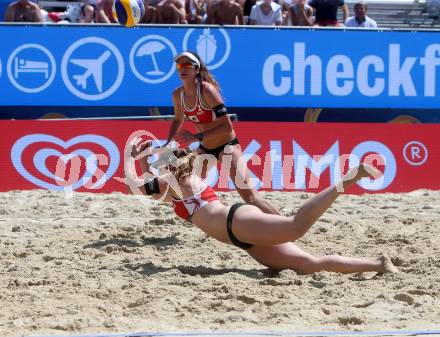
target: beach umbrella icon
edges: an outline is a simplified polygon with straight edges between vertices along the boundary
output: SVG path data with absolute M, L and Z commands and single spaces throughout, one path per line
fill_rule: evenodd
M 164 72 L 159 69 L 156 58 L 155 59 L 155 54 L 160 52 L 166 48 L 167 47 L 163 44 L 157 41 L 152 41 L 147 43 L 146 43 L 139 48 L 136 53 L 136 57 L 148 56 L 146 55 L 151 56 L 154 68 L 154 70 L 147 71 L 146 74 L 149 75 L 153 75 L 160 76 L 165 74 Z

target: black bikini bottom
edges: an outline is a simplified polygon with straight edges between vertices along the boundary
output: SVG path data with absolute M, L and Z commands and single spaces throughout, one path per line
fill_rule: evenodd
M 239 142 L 237 138 L 235 138 L 229 142 L 215 148 L 211 149 L 205 148 L 204 146 L 200 145 L 199 146 L 206 154 L 210 154 L 214 156 L 218 159 L 220 155 L 220 153 L 224 150 L 225 146 L 230 145 L 235 145 L 239 144 Z
M 234 214 L 238 208 L 244 205 L 246 205 L 242 203 L 237 203 L 233 205 L 232 205 L 229 211 L 227 218 L 227 230 L 230 241 L 231 240 L 232 244 L 242 249 L 246 250 L 254 246 L 253 245 L 253 244 L 243 242 L 237 239 L 235 235 L 233 234 L 232 229 L 232 221 Z

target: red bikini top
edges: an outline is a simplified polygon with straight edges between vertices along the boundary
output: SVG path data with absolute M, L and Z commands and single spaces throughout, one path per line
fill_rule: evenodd
M 201 87 L 198 83 L 197 87 L 196 100 L 195 106 L 191 108 L 186 103 L 184 98 L 184 94 L 183 87 L 180 93 L 181 95 L 181 105 L 183 108 L 184 112 L 188 119 L 194 123 L 202 123 L 200 124 L 210 123 L 216 119 L 215 113 L 212 108 L 208 107 L 203 100 L 201 93 Z
M 199 192 L 187 198 L 183 199 L 178 199 L 173 197 L 172 201 L 174 210 L 176 215 L 186 220 L 190 221 L 191 217 L 199 210 L 211 202 L 218 200 L 218 198 L 214 190 L 210 186 L 206 184 L 204 188 Z

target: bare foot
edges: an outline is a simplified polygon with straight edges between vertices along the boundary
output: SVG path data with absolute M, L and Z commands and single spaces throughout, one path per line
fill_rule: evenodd
M 382 264 L 383 268 L 383 273 L 398 273 L 399 271 L 393 264 L 390 258 L 387 254 L 384 254 L 379 258 Z

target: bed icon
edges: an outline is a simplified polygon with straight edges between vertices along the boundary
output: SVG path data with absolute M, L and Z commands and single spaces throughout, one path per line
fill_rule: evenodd
M 20 73 L 43 73 L 46 80 L 49 76 L 49 63 L 47 62 L 34 61 L 30 60 L 23 59 L 16 57 L 14 60 L 14 75 L 15 79 L 18 79 Z
M 11 84 L 18 90 L 25 93 L 38 93 L 43 91 L 49 87 L 55 78 L 56 72 L 56 62 L 52 53 L 44 46 L 37 44 L 23 44 L 15 49 L 9 56 L 6 67 L 7 75 Z

